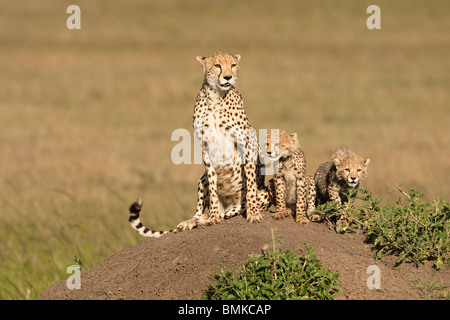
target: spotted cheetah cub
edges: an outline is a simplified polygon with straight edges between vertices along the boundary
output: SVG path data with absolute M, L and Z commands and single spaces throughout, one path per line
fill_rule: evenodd
M 332 200 L 337 202 L 338 208 L 345 202 L 349 202 L 346 196 L 350 188 L 358 188 L 360 184 L 364 181 L 367 175 L 367 169 L 371 159 L 365 159 L 355 154 L 347 147 L 341 147 L 334 152 L 330 161 L 321 164 L 316 171 L 314 176 L 316 191 L 317 193 L 316 204 L 322 204 Z M 352 195 L 356 197 L 356 192 Z
M 306 161 L 304 153 L 298 141 L 296 133 L 291 133 L 281 130 L 273 130 L 268 134 L 266 146 L 268 154 L 272 161 L 278 162 L 277 170 L 273 177 L 269 182 L 269 188 L 275 201 L 276 208 L 276 212 L 272 217 L 276 219 L 282 219 L 294 212 L 296 221 L 302 224 L 309 223 L 308 214 L 315 210 L 315 199 L 316 195 L 313 178 L 306 174 Z M 320 215 L 313 215 L 310 220 L 315 221 L 320 220 Z

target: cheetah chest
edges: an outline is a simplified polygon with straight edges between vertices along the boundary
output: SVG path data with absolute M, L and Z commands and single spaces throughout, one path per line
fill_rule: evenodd
M 285 187 L 284 198 L 287 204 L 292 204 L 297 202 L 297 189 L 298 177 L 302 175 L 304 168 L 303 164 L 299 158 L 294 156 L 287 159 L 280 161 L 279 166 L 279 171 L 277 174 L 278 177 L 282 177 L 284 181 Z
M 234 102 L 230 97 L 221 98 L 215 95 L 210 94 L 209 103 L 200 110 L 200 125 L 202 129 L 202 133 L 201 137 L 202 143 L 202 147 L 208 154 L 215 168 L 225 165 L 238 164 L 243 164 L 242 154 L 237 146 L 238 142 L 237 136 L 242 130 L 239 121 L 236 120 L 237 117 L 242 116 L 240 112 L 233 112 L 232 109 L 236 110 L 235 106 L 232 106 L 230 100 Z
M 295 167 L 292 163 L 286 162 L 282 164 L 282 168 L 280 172 L 277 174 L 279 177 L 283 177 L 285 184 L 285 192 L 284 196 L 286 204 L 291 204 L 296 203 L 297 199 L 297 171 Z
M 297 190 L 296 181 L 296 177 L 292 172 L 288 172 L 284 174 L 285 186 L 286 186 L 285 193 L 285 202 L 289 204 L 296 203 L 297 195 L 296 188 Z

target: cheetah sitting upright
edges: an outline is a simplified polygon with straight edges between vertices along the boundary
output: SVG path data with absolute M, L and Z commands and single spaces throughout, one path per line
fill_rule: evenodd
M 331 201 L 336 201 L 339 209 L 344 202 L 348 202 L 346 195 L 350 188 L 358 188 L 361 183 L 365 180 L 370 159 L 365 159 L 355 154 L 347 147 L 341 147 L 334 152 L 330 161 L 321 164 L 316 171 L 314 177 L 317 193 L 316 204 L 322 204 Z M 352 195 L 356 197 L 356 192 Z
M 139 215 L 143 202 L 139 199 L 130 206 L 130 223 L 141 235 L 149 237 L 156 237 L 170 232 L 191 229 L 199 225 L 216 223 L 224 219 L 240 214 L 246 215 L 248 222 L 259 222 L 262 218 L 260 212 L 267 211 L 270 201 L 270 195 L 264 184 L 264 178 L 260 173 L 259 150 L 256 132 L 251 126 L 246 115 L 242 98 L 234 86 L 238 77 L 240 55 L 231 55 L 226 53 L 218 52 L 209 57 L 197 57 L 198 61 L 202 64 L 204 72 L 204 82 L 198 95 L 194 109 L 193 122 L 195 137 L 201 146 L 205 172 L 198 182 L 198 196 L 196 212 L 193 218 L 180 223 L 177 228 L 170 231 L 153 231 L 144 227 L 139 220 Z M 209 216 L 203 213 L 209 206 Z
M 266 146 L 269 157 L 274 161 L 278 161 L 278 167 L 274 177 L 269 182 L 269 186 L 276 203 L 276 213 L 272 216 L 276 219 L 282 219 L 294 212 L 296 221 L 302 224 L 310 222 L 307 216 L 315 209 L 315 199 L 316 195 L 313 178 L 306 173 L 306 161 L 304 153 L 298 141 L 296 133 L 289 133 L 281 129 L 279 130 L 273 130 L 268 134 Z M 320 221 L 320 215 L 314 215 L 310 217 L 312 221 Z

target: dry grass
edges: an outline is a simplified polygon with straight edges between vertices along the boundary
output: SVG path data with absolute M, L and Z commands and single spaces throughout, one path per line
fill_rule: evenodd
M 195 209 L 197 180 L 202 172 L 202 165 L 173 165 L 169 156 L 175 143 L 170 140 L 172 130 L 190 127 L 194 101 L 202 80 L 201 69 L 194 57 L 221 50 L 242 54 L 240 79 L 237 86 L 244 98 L 248 115 L 254 128 L 282 128 L 297 132 L 307 156 L 309 173 L 329 157 L 332 149 L 346 143 L 357 153 L 372 160 L 365 186 L 389 201 L 388 190 L 398 184 L 417 187 L 430 199 L 439 196 L 448 201 L 450 197 L 450 127 L 448 123 L 450 116 L 450 3 L 439 1 L 414 1 L 380 2 L 382 13 L 382 31 L 369 31 L 365 26 L 367 1 L 241 1 L 213 2 L 204 0 L 180 1 L 150 1 L 144 0 L 96 2 L 85 0 L 76 1 L 82 12 L 82 30 L 70 31 L 65 28 L 67 1 L 52 0 L 43 2 L 0 2 L 0 237 L 0 258 L 1 264 L 0 299 L 34 298 L 55 281 L 67 277 L 65 270 L 73 255 L 81 256 L 86 268 L 141 238 L 127 224 L 127 207 L 138 195 L 144 199 L 143 221 L 155 228 L 173 228 L 180 220 L 190 217 Z

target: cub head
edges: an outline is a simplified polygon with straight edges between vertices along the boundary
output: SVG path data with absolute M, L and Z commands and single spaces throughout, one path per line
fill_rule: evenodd
M 225 92 L 232 88 L 235 84 L 238 77 L 239 63 L 240 59 L 240 55 L 231 55 L 227 53 L 219 52 L 214 54 L 210 57 L 205 57 L 197 56 L 197 60 L 203 65 L 205 80 L 212 88 L 219 92 Z
M 367 175 L 367 169 L 371 159 L 364 159 L 354 153 L 346 147 L 342 147 L 335 151 L 332 157 L 332 161 L 337 169 L 336 172 L 338 179 L 345 182 L 348 186 L 354 188 L 359 186 L 362 181 L 364 181 Z
M 277 129 L 275 130 L 271 130 L 268 132 L 266 145 L 267 153 L 272 160 L 277 160 L 281 158 L 286 158 L 293 154 L 295 150 L 299 145 L 296 133 L 290 133 L 282 129 Z

